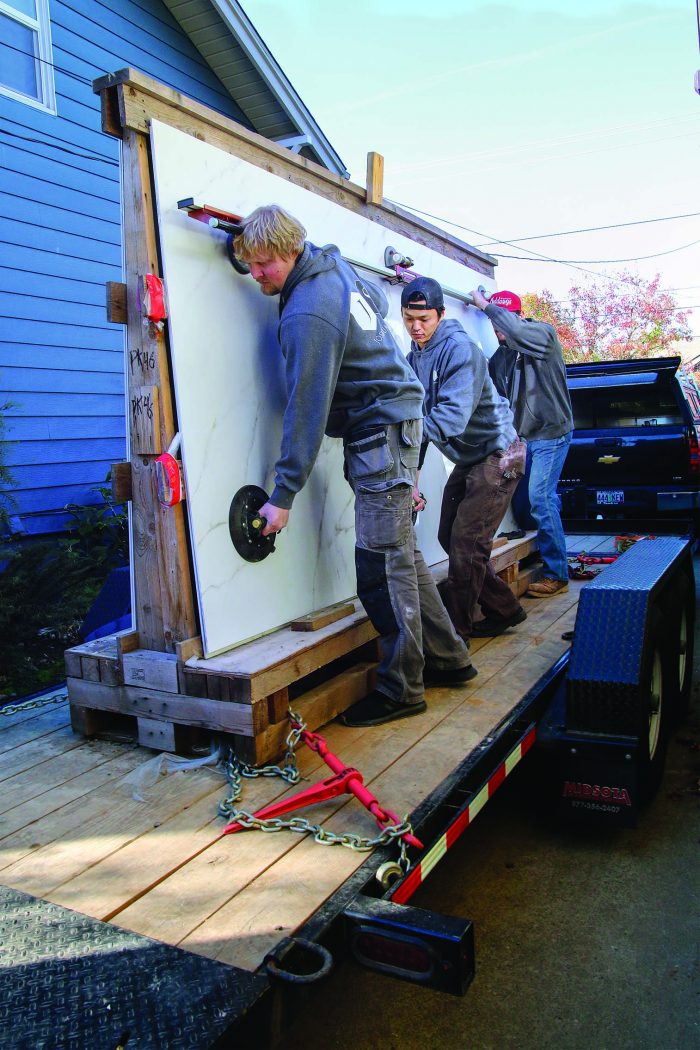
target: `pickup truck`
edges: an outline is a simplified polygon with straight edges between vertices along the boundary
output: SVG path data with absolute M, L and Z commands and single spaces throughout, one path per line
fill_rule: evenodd
M 700 520 L 699 484 L 700 480 L 700 393 L 692 377 L 680 368 L 680 357 L 636 359 L 568 365 L 567 372 L 574 417 L 574 437 L 562 473 L 559 488 L 562 505 L 562 518 L 567 530 L 584 523 L 603 522 L 605 527 L 636 528 L 657 532 L 697 531 Z

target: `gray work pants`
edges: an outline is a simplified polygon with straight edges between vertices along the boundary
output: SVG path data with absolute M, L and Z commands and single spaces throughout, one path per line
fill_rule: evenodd
M 466 667 L 470 662 L 468 649 L 453 627 L 435 585 L 433 576 L 416 546 L 412 522 L 412 493 L 416 477 L 422 429 L 422 420 L 410 420 L 402 423 L 371 427 L 355 433 L 345 445 L 345 473 L 355 495 L 356 555 L 357 592 L 371 621 L 381 636 L 382 658 L 378 671 L 377 689 L 396 701 L 408 704 L 420 702 L 424 697 L 422 674 L 426 657 L 434 668 L 445 670 Z

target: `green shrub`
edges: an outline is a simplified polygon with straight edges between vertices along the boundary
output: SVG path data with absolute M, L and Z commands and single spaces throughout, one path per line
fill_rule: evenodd
M 67 537 L 50 540 L 25 540 L 7 543 L 0 550 L 0 561 L 7 561 L 0 578 L 0 701 L 28 695 L 61 681 L 65 678 L 63 656 L 65 649 L 78 643 L 80 627 L 111 569 L 128 561 L 127 515 L 124 509 L 113 504 L 110 489 L 99 488 L 105 503 L 94 507 L 68 507 L 73 522 Z

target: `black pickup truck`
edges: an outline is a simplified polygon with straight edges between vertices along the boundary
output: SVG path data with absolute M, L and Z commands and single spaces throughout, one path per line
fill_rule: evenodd
M 690 531 L 700 535 L 700 393 L 693 379 L 680 368 L 680 357 L 623 360 L 566 366 L 574 417 L 574 435 L 559 484 L 564 527 L 594 530 L 596 522 L 627 529 L 636 528 L 658 532 Z

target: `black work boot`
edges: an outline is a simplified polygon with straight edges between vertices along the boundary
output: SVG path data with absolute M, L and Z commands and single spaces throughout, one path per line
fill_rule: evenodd
M 483 620 L 473 623 L 471 633 L 472 637 L 494 637 L 499 635 L 509 628 L 517 625 L 521 623 L 528 617 L 522 606 L 514 613 L 506 617 L 485 617 Z
M 428 708 L 424 700 L 414 703 L 402 703 L 377 690 L 374 690 L 365 697 L 353 705 L 339 716 L 341 722 L 345 725 L 351 727 L 363 727 L 379 725 L 384 723 L 424 712 Z
M 423 674 L 424 687 L 455 687 L 465 684 L 475 678 L 477 674 L 476 668 L 470 664 L 465 667 L 453 669 L 439 669 L 426 664 Z

